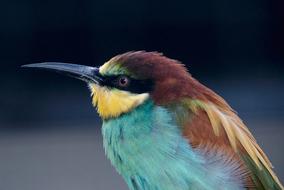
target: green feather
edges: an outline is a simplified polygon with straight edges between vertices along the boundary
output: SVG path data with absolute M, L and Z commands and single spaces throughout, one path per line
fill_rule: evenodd
M 268 170 L 262 165 L 261 166 L 262 169 L 259 168 L 251 158 L 247 155 L 241 155 L 246 164 L 250 170 L 251 172 L 254 183 L 256 186 L 258 190 L 281 190 L 281 188 L 278 183 L 276 183 L 274 179 L 270 174 Z

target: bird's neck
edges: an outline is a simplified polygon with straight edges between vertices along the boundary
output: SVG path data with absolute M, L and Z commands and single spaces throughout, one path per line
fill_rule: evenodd
M 159 106 L 155 106 L 151 100 L 147 100 L 146 102 L 139 106 L 131 112 L 123 115 L 115 119 L 104 121 L 102 131 L 105 150 L 108 157 L 117 170 L 124 178 L 130 189 L 135 190 L 166 190 L 179 189 L 183 190 L 194 189 L 219 189 L 220 184 L 224 186 L 224 189 L 239 190 L 239 184 L 232 183 L 224 184 L 222 178 L 230 178 L 224 174 L 222 166 L 207 166 L 204 156 L 192 148 L 188 142 L 183 138 L 179 127 L 177 127 L 170 113 L 165 109 Z

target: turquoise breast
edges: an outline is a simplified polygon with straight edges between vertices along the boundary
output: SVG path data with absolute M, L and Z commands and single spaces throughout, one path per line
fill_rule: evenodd
M 107 156 L 116 169 L 123 177 L 131 190 L 188 190 L 192 189 L 197 190 L 214 190 L 218 189 L 229 190 L 239 190 L 243 189 L 241 180 L 233 178 L 231 170 L 236 166 L 226 166 L 215 162 L 213 164 L 203 155 L 201 150 L 196 150 L 192 148 L 185 138 L 183 138 L 180 129 L 172 118 L 172 114 L 166 109 L 156 105 L 150 100 L 147 101 L 133 110 L 129 113 L 124 114 L 117 118 L 104 121 L 102 129 L 104 147 Z

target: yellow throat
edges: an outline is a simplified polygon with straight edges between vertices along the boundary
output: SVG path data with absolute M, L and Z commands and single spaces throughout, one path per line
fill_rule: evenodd
M 106 87 L 102 87 L 95 84 L 89 84 L 92 94 L 92 101 L 93 105 L 97 107 L 98 114 L 104 119 L 113 118 L 117 117 L 122 114 L 130 111 L 137 106 L 144 102 L 149 96 L 149 93 L 135 94 L 129 92 L 116 89 L 110 89 Z

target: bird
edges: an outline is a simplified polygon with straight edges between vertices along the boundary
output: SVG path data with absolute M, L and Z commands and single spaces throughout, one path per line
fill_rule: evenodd
M 283 186 L 274 172 L 272 164 L 252 134 L 237 114 L 223 98 L 204 85 L 197 81 L 188 71 L 185 65 L 158 52 L 136 51 L 132 51 L 117 55 L 99 67 L 88 66 L 68 63 L 52 62 L 47 62 L 24 65 L 22 67 L 56 71 L 84 81 L 90 89 L 92 102 L 102 120 L 102 128 L 103 144 L 107 158 L 122 177 L 130 190 L 281 190 Z

